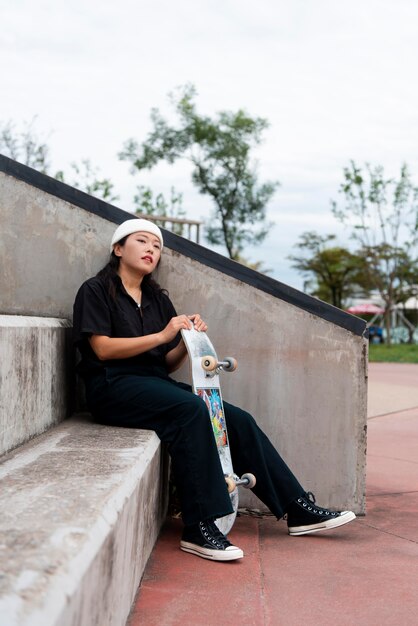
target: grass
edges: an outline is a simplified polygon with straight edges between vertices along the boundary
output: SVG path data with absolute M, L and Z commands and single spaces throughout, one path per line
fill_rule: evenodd
M 411 363 L 418 363 L 418 344 L 396 344 L 392 345 L 378 344 L 369 344 L 369 362 L 388 362 Z

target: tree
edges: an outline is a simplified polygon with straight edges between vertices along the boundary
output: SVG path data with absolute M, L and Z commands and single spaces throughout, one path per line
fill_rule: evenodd
M 40 140 L 35 129 L 36 121 L 35 116 L 30 123 L 25 123 L 21 131 L 17 130 L 15 125 L 11 120 L 0 124 L 0 152 L 6 156 L 44 173 L 48 171 L 50 166 L 49 161 L 49 148 L 46 143 Z
M 390 322 L 391 312 L 398 303 L 402 302 L 415 293 L 418 280 L 417 248 L 418 240 L 418 189 L 412 182 L 407 166 L 402 165 L 398 179 L 386 178 L 382 166 L 372 167 L 366 163 L 365 174 L 352 160 L 349 167 L 344 168 L 344 180 L 339 191 L 344 197 L 345 203 L 342 207 L 332 202 L 333 215 L 351 230 L 351 237 L 359 246 L 358 254 L 363 258 L 365 278 L 372 288 L 377 290 L 385 304 L 385 323 L 388 343 L 390 343 Z
M 83 159 L 80 165 L 74 162 L 70 166 L 73 172 L 72 180 L 68 181 L 67 176 L 63 170 L 50 174 L 50 148 L 39 135 L 36 129 L 37 116 L 29 123 L 23 123 L 23 130 L 18 130 L 12 121 L 0 123 L 0 152 L 9 157 L 41 172 L 52 176 L 61 182 L 65 182 L 92 195 L 111 202 L 119 198 L 113 194 L 114 186 L 110 179 L 101 177 L 97 168 L 93 168 L 89 159 Z
M 264 261 L 252 261 L 249 259 L 240 255 L 235 260 L 241 264 L 246 266 L 260 273 L 267 275 L 272 273 L 273 269 L 264 266 Z
M 258 184 L 256 169 L 250 165 L 250 149 L 260 143 L 262 133 L 267 127 L 267 120 L 260 118 L 252 118 L 241 109 L 235 113 L 222 111 L 214 119 L 197 113 L 194 101 L 197 92 L 193 86 L 189 85 L 170 95 L 178 120 L 177 126 L 171 125 L 155 107 L 151 113 L 153 128 L 141 146 L 133 139 L 128 140 L 119 156 L 123 160 L 129 160 L 137 170 L 150 169 L 162 160 L 171 164 L 181 158 L 186 158 L 192 165 L 192 180 L 202 194 L 210 195 L 215 207 L 207 229 L 207 240 L 214 245 L 224 244 L 231 259 L 238 259 L 245 245 L 262 242 L 270 228 L 266 221 L 266 206 L 278 185 L 277 181 Z
M 346 300 L 368 286 L 364 284 L 363 265 L 363 260 L 344 247 L 328 245 L 336 239 L 335 235 L 327 235 L 323 236 L 311 231 L 302 234 L 296 247 L 308 255 L 287 257 L 293 262 L 292 266 L 301 272 L 308 280 L 307 286 L 311 294 L 340 308 L 344 307 Z
M 99 169 L 92 166 L 90 159 L 83 159 L 80 165 L 73 161 L 70 166 L 73 172 L 71 180 L 66 178 L 66 174 L 62 170 L 56 173 L 54 177 L 61 181 L 66 183 L 89 194 L 100 198 L 109 202 L 114 202 L 118 200 L 119 196 L 114 194 L 114 185 L 109 178 L 101 177 Z

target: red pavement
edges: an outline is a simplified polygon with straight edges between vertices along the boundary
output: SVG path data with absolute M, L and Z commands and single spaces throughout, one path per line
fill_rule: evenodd
M 288 537 L 285 521 L 278 522 L 272 517 L 257 518 L 246 515 L 238 518 L 229 538 L 244 550 L 245 559 L 230 563 L 213 563 L 180 551 L 179 546 L 181 523 L 177 520 L 167 520 L 147 567 L 128 626 L 235 626 L 239 624 L 259 626 L 298 626 L 302 624 L 320 624 L 324 626 L 395 626 L 418 625 L 418 406 L 416 402 L 418 366 L 404 366 L 371 364 L 369 372 L 369 398 L 368 447 L 367 515 L 339 529 L 312 536 Z M 401 388 L 400 413 L 388 413 L 379 391 L 383 381 L 387 392 L 392 385 L 391 404 Z

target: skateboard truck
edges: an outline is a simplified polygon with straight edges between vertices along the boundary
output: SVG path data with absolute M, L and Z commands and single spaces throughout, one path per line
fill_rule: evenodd
M 220 372 L 221 370 L 227 372 L 232 372 L 236 370 L 238 365 L 236 359 L 232 357 L 225 357 L 223 361 L 218 361 L 215 357 L 211 355 L 207 355 L 202 357 L 201 363 L 202 367 L 206 374 L 206 376 L 214 376 Z
M 240 478 L 236 475 L 231 475 L 224 477 L 227 485 L 228 491 L 230 493 L 235 490 L 236 486 L 242 486 L 247 489 L 251 489 L 255 486 L 256 482 L 256 477 L 251 473 L 245 473 Z

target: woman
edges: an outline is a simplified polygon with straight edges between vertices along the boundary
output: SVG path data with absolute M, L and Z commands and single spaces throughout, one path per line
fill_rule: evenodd
M 159 263 L 163 246 L 162 233 L 156 225 L 144 219 L 130 219 L 120 225 L 112 236 L 110 261 L 95 277 L 88 280 L 81 286 L 74 304 L 74 341 L 82 356 L 78 369 L 85 382 L 88 407 L 95 419 L 102 424 L 154 430 L 162 441 L 167 443 L 172 462 L 172 470 L 179 494 L 184 528 L 180 545 L 181 549 L 207 559 L 225 561 L 243 558 L 243 550 L 231 544 L 214 523 L 215 519 L 233 513 L 205 402 L 193 393 L 190 386 L 173 381 L 168 375 L 180 367 L 187 353 L 179 331 L 193 326 L 199 331 L 205 331 L 207 326 L 198 313 L 178 316 L 167 294 L 152 278 L 152 273 Z M 257 484 L 253 491 L 280 520 L 286 513 L 289 535 L 308 534 L 341 526 L 356 517 L 351 511 L 333 512 L 315 505 L 314 497 L 305 491 L 250 414 L 225 402 L 224 406 L 234 467 L 238 474 L 248 471 L 256 474 Z

